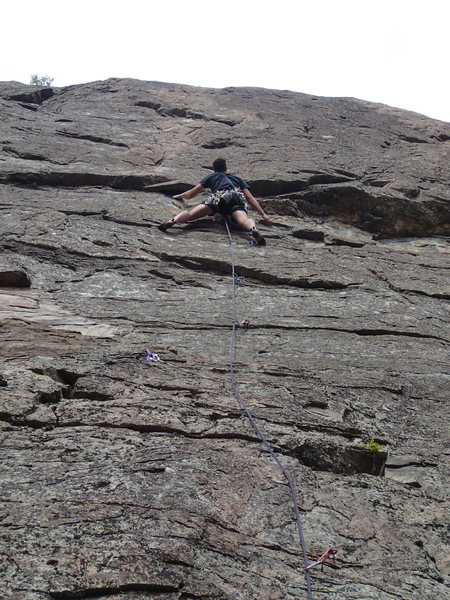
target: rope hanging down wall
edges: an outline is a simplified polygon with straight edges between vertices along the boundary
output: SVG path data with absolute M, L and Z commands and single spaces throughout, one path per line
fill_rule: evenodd
M 289 487 L 294 509 L 296 525 L 300 541 L 305 569 L 305 576 L 307 588 L 307 596 L 308 600 L 313 600 L 312 593 L 310 569 L 308 567 L 308 557 L 307 550 L 298 502 L 298 494 L 296 486 L 289 472 L 280 460 L 260 429 L 253 415 L 239 391 L 235 366 L 237 339 L 236 329 L 238 325 L 237 314 L 237 305 L 235 261 L 233 242 L 229 226 L 225 219 L 225 224 L 229 241 L 231 254 L 232 298 L 232 330 L 230 338 L 229 365 L 229 369 L 232 393 L 240 405 L 250 422 L 257 435 L 280 469 L 287 481 Z

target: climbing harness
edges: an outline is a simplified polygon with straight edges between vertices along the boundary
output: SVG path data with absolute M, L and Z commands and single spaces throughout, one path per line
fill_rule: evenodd
M 334 548 L 328 548 L 324 554 L 315 562 L 309 565 L 306 569 L 308 571 L 313 568 L 317 566 L 322 565 L 324 564 L 326 560 L 331 559 L 335 562 L 335 555 L 337 554 L 338 550 Z
M 289 487 L 294 509 L 297 530 L 303 555 L 308 600 L 313 600 L 312 593 L 310 570 L 312 566 L 308 565 L 308 557 L 307 550 L 300 513 L 297 488 L 289 472 L 280 460 L 270 444 L 265 437 L 258 425 L 251 411 L 242 397 L 239 391 L 235 366 L 236 358 L 237 335 L 236 332 L 239 323 L 237 319 L 237 309 L 236 282 L 235 263 L 234 248 L 230 230 L 226 219 L 225 224 L 230 246 L 231 256 L 232 298 L 232 329 L 230 337 L 229 364 L 230 381 L 233 394 L 235 398 L 248 418 L 255 432 L 280 469 L 287 481 Z
M 231 215 L 234 210 L 243 210 L 248 213 L 248 206 L 244 194 L 239 188 L 233 187 L 233 189 L 222 189 L 215 192 L 208 197 L 203 203 L 205 205 L 210 207 L 224 217 Z M 229 183 L 233 185 L 231 181 Z

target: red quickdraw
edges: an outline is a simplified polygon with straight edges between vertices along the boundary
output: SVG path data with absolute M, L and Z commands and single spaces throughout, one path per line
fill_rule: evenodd
M 337 554 L 338 550 L 334 548 L 328 548 L 324 554 L 315 562 L 306 567 L 306 571 L 308 571 L 317 566 L 323 565 L 326 561 L 326 560 L 330 559 L 335 560 L 335 555 Z

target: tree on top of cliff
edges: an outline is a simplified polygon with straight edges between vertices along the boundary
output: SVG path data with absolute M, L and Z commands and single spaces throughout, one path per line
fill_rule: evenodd
M 49 87 L 52 85 L 54 78 L 52 78 L 48 75 L 43 75 L 41 76 L 37 74 L 32 74 L 30 78 L 30 85 L 41 86 L 45 86 Z

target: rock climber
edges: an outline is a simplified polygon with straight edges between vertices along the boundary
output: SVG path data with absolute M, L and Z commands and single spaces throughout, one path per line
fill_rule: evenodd
M 181 212 L 171 219 L 160 224 L 158 228 L 164 232 L 177 223 L 186 223 L 203 217 L 212 215 L 217 212 L 224 217 L 230 216 L 235 223 L 245 230 L 249 231 L 258 245 L 262 246 L 266 245 L 266 240 L 256 227 L 255 221 L 248 216 L 248 209 L 246 201 L 260 214 L 266 224 L 271 225 L 272 221 L 251 193 L 248 184 L 238 176 L 233 174 L 227 174 L 227 167 L 225 159 L 217 158 L 213 163 L 214 172 L 206 176 L 194 187 L 180 194 L 173 196 L 174 199 L 190 200 L 207 188 L 213 193 L 202 203 L 190 209 Z

